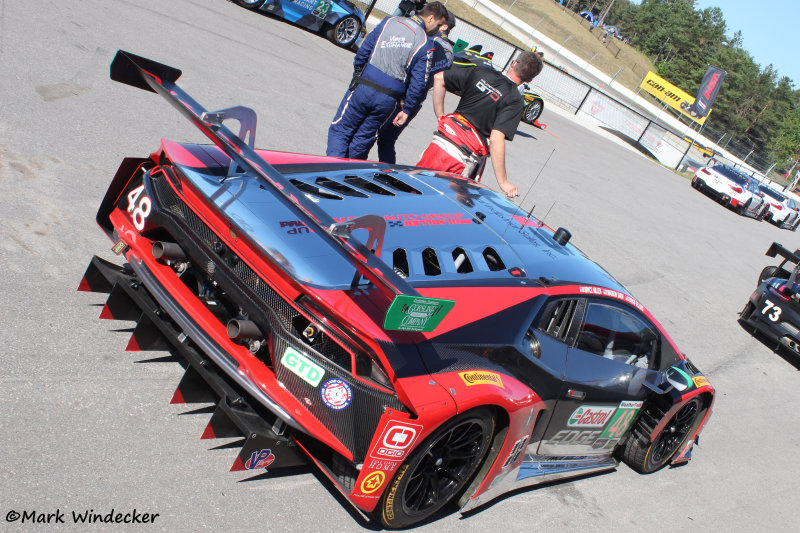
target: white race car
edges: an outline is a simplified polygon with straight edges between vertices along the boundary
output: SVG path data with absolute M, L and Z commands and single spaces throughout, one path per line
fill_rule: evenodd
M 763 185 L 760 189 L 765 193 L 769 209 L 766 215 L 767 220 L 780 227 L 795 230 L 800 222 L 800 214 L 798 211 L 798 206 L 795 201 L 789 198 L 782 193 Z
M 720 164 L 714 166 L 701 168 L 695 174 L 692 180 L 692 187 L 716 198 L 725 206 L 732 208 L 742 215 L 760 218 L 766 214 L 764 197 L 757 182 L 745 174 L 727 165 Z

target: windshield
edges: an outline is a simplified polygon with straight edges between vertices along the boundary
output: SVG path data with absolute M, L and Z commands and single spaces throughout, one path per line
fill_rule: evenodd
M 725 165 L 718 165 L 713 167 L 712 166 L 713 170 L 726 177 L 732 181 L 740 185 L 745 185 L 747 181 L 747 178 L 734 169 Z

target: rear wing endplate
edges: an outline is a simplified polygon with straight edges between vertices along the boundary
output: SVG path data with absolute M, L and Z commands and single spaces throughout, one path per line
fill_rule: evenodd
M 351 221 L 343 227 L 335 222 L 329 214 L 312 202 L 284 176 L 257 154 L 253 147 L 255 113 L 246 108 L 236 108 L 238 113 L 225 113 L 229 110 L 209 112 L 194 100 L 175 83 L 182 73 L 177 69 L 131 53 L 119 50 L 111 63 L 110 76 L 112 80 L 145 90 L 157 93 L 163 97 L 232 159 L 231 168 L 235 165 L 252 174 L 275 192 L 278 199 L 310 228 L 314 228 L 330 248 L 352 264 L 358 273 L 366 278 L 393 300 L 398 296 L 420 296 L 417 291 L 374 254 L 372 250 L 350 235 L 349 231 L 356 221 Z M 241 138 L 221 123 L 226 116 L 239 119 L 242 124 Z M 369 223 L 362 226 L 370 230 L 370 244 L 374 244 L 374 231 L 382 236 L 382 232 L 374 230 L 377 218 L 386 227 L 382 217 L 370 217 Z M 252 114 L 252 121 L 239 118 Z M 246 134 L 249 138 L 247 143 L 243 138 Z M 380 254 L 380 242 L 376 252 Z

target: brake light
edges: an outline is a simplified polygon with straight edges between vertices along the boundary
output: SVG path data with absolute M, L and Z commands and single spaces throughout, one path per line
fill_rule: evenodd
M 742 187 L 730 185 L 729 186 L 734 192 L 738 193 L 742 193 L 743 191 Z
M 783 208 L 784 207 L 780 204 L 778 204 L 772 203 L 772 206 L 776 208 L 778 210 L 782 210 Z

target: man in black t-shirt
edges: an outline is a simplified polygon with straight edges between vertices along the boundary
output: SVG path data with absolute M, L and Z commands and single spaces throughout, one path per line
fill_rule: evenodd
M 524 108 L 524 102 L 517 87 L 521 84 L 530 82 L 542 69 L 542 58 L 534 52 L 523 52 L 513 61 L 507 73 L 502 73 L 490 68 L 477 65 L 473 66 L 454 67 L 445 72 L 444 78 L 447 90 L 461 94 L 461 98 L 454 114 L 459 124 L 463 124 L 465 119 L 478 135 L 491 157 L 493 169 L 499 186 L 508 197 L 518 196 L 517 187 L 508 181 L 505 164 L 505 141 L 513 139 Z M 440 129 L 416 166 L 460 173 L 466 167 L 460 164 L 450 165 L 445 161 L 448 152 L 452 155 L 458 155 L 446 143 L 454 145 L 464 153 L 466 144 L 453 136 L 453 123 L 444 127 L 442 120 L 447 119 L 448 115 L 440 119 Z M 433 96 L 438 102 L 438 108 L 443 109 L 444 93 Z M 483 168 L 481 163 L 475 170 L 476 175 L 467 176 L 479 179 Z M 481 156 L 480 150 L 472 149 L 473 155 Z

